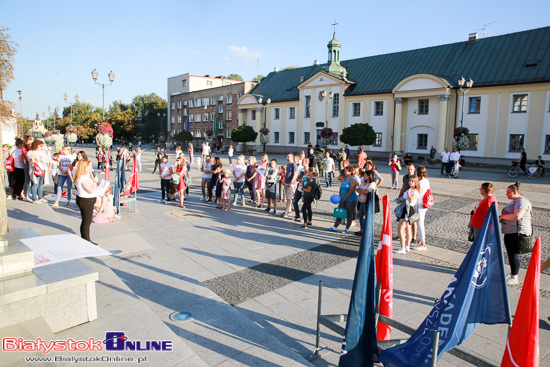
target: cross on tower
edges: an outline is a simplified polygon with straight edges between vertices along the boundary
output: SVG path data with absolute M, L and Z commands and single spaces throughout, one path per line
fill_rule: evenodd
M 339 24 L 335 21 L 337 20 L 335 20 L 334 24 L 332 24 L 334 27 L 334 34 L 336 31 L 336 25 L 337 25 Z

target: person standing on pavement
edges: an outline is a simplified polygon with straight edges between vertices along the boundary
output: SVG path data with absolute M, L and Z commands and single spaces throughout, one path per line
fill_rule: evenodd
M 362 178 L 361 183 L 358 187 L 357 192 L 359 195 L 358 199 L 359 205 L 359 211 L 357 216 L 360 226 L 360 231 L 354 233 L 358 235 L 363 233 L 365 218 L 367 211 L 367 195 L 376 190 L 377 187 L 376 182 L 374 179 L 373 171 L 369 170 L 365 170 Z
M 506 196 L 513 201 L 502 210 L 502 214 L 498 217 L 501 223 L 501 229 L 504 236 L 504 242 L 508 256 L 511 270 L 511 273 L 507 275 L 507 284 L 518 284 L 518 276 L 520 267 L 519 252 L 520 236 L 532 236 L 532 203 L 524 197 L 520 192 L 521 183 L 517 182 L 506 189 Z
M 419 180 L 418 183 L 418 188 L 417 190 L 419 194 L 415 209 L 419 216 L 419 220 L 412 225 L 417 225 L 418 235 L 419 237 L 417 245 L 411 247 L 415 250 L 427 250 L 426 243 L 425 220 L 426 213 L 428 209 L 424 207 L 423 200 L 427 190 L 431 189 L 429 180 L 427 178 L 427 169 L 423 166 L 419 166 L 416 171 Z
M 208 142 L 204 142 L 202 148 L 202 159 L 204 163 L 206 156 L 210 154 L 211 148 L 210 150 L 209 144 Z
M 419 189 L 418 188 L 418 179 L 414 172 L 416 172 L 414 164 L 412 163 L 407 165 L 407 174 L 403 176 L 402 187 L 399 193 L 398 198 L 403 197 L 404 193 L 410 189 L 409 185 L 411 176 L 415 175 L 416 179 L 416 184 L 415 190 Z M 409 245 L 412 244 L 416 245 L 417 229 L 417 222 L 410 224 L 412 232 L 412 239 Z
M 81 160 L 76 169 L 74 178 L 77 191 L 76 194 L 76 203 L 80 210 L 82 219 L 80 229 L 81 237 L 97 246 L 97 244 L 91 241 L 90 234 L 90 226 L 92 222 L 94 205 L 97 199 L 96 188 L 97 190 L 97 181 L 98 179 L 96 175 L 92 175 L 92 162 L 87 159 Z
M 294 221 L 300 221 L 300 213 L 301 213 L 299 205 L 301 200 L 303 196 L 303 177 L 309 165 L 309 161 L 305 158 L 303 166 L 298 159 L 297 161 L 295 155 L 295 162 L 298 168 L 298 174 L 296 180 L 296 187 L 294 191 L 293 204 L 294 209 L 295 213 Z
M 266 187 L 266 171 L 268 167 L 269 163 L 268 155 L 265 153 L 262 154 L 261 162 L 257 165 L 256 170 L 257 175 L 255 181 L 255 185 L 257 201 L 258 203 L 257 208 L 263 207 L 265 201 Z
M 248 162 L 249 163 L 247 167 L 245 179 L 245 185 L 249 190 L 251 199 L 251 203 L 255 204 L 259 201 L 256 196 L 255 181 L 257 175 L 256 168 L 256 159 L 254 156 L 250 156 Z
M 383 182 L 384 180 L 377 170 L 377 168 L 375 164 L 372 160 L 367 160 L 365 164 L 366 165 L 365 169 L 368 170 L 372 171 L 374 181 L 376 184 L 376 191 Z
M 22 192 L 24 185 L 25 180 L 24 165 L 24 161 L 22 149 L 23 147 L 23 139 L 16 139 L 16 148 L 13 153 L 14 159 L 14 164 L 13 179 L 14 181 L 12 195 L 13 200 L 19 199 L 23 200 Z
M 435 153 L 436 155 L 437 151 L 432 144 L 430 151 L 430 159 L 434 160 L 433 159 L 435 158 Z
M 211 160 L 211 156 L 207 155 L 201 167 L 202 176 L 201 183 L 201 189 L 203 197 L 200 201 L 205 201 L 207 200 L 206 195 L 207 197 L 207 189 L 210 182 L 212 176 L 211 171 L 212 165 Z
M 190 159 L 190 164 L 191 166 L 194 162 L 194 151 L 193 144 L 190 142 L 188 145 L 188 152 Z
M 233 183 L 235 191 L 234 197 L 234 201 L 233 205 L 237 205 L 237 201 L 240 194 L 242 202 L 242 207 L 246 206 L 245 201 L 244 189 L 246 170 L 248 169 L 244 163 L 244 155 L 239 155 L 237 158 L 237 164 L 233 168 L 233 175 L 234 179 Z
M 471 224 L 473 231 L 474 238 L 476 237 L 484 222 L 486 216 L 492 204 L 495 203 L 498 210 L 498 202 L 496 197 L 493 193 L 493 187 L 492 183 L 486 182 L 480 185 L 480 193 L 483 198 L 481 202 L 476 205 L 472 213 L 471 220 Z
M 308 226 L 312 225 L 312 204 L 315 199 L 315 194 L 317 190 L 317 171 L 314 169 L 310 171 L 307 167 L 302 180 L 303 182 L 303 191 L 304 199 L 302 207 L 302 211 L 303 223 L 302 228 L 306 229 Z
M 441 175 L 443 178 L 444 174 L 444 170 L 446 173 L 448 162 L 449 164 L 450 158 L 450 153 L 448 149 L 449 148 L 445 148 L 444 152 L 441 153 Z
M 159 167 L 162 162 L 162 155 L 160 147 L 157 147 L 157 150 L 155 154 L 155 164 L 154 169 L 152 173 L 154 174 L 156 171 L 157 167 Z
M 274 206 L 273 214 L 277 214 L 277 183 L 279 176 L 279 172 L 277 166 L 277 162 L 275 158 L 270 161 L 270 166 L 267 170 L 265 175 L 266 179 L 266 192 L 265 190 L 267 201 L 267 207 L 264 211 L 269 213 L 271 209 L 271 202 L 273 202 Z
M 25 179 L 23 189 L 23 196 L 25 200 L 33 202 L 28 194 L 28 190 L 30 186 L 31 179 L 30 174 L 30 168 L 29 161 L 27 155 L 28 152 L 31 148 L 34 138 L 28 135 L 24 137 L 22 151 L 23 158 L 24 164 L 24 169 Z
M 361 148 L 359 149 L 358 162 L 358 167 L 360 168 L 364 168 L 365 162 L 367 159 L 367 155 L 363 148 Z
M 334 159 L 330 157 L 330 153 L 326 151 L 326 156 L 323 160 L 323 171 L 325 175 L 326 188 L 327 187 L 331 187 L 335 169 L 335 164 Z
M 344 148 L 341 148 L 338 154 L 337 158 L 338 166 L 338 170 L 342 170 L 344 168 L 343 166 L 343 162 L 347 159 L 347 155 L 345 152 Z
M 174 172 L 174 166 L 168 162 L 168 156 L 164 155 L 162 158 L 162 162 L 160 166 L 159 176 L 161 180 L 161 187 L 162 197 L 161 202 L 167 204 L 171 201 L 170 192 L 171 183 L 172 179 L 172 175 Z
M 311 146 L 308 151 L 309 167 L 308 167 L 310 170 L 315 167 L 316 167 L 316 156 L 313 148 Z
M 523 170 L 524 174 L 527 174 L 526 165 L 527 159 L 527 155 L 524 148 L 521 148 L 521 151 L 520 158 L 518 161 L 520 168 Z
M 228 152 L 229 164 L 232 165 L 232 159 L 234 155 L 234 150 L 232 145 L 230 145 L 228 149 Z
M 72 180 L 70 175 L 71 171 L 71 167 L 72 163 L 75 158 L 71 153 L 69 145 L 65 145 L 60 151 L 58 169 L 59 169 L 57 191 L 55 201 L 51 208 L 57 208 L 62 195 L 64 183 L 68 184 L 67 185 L 68 197 L 67 206 L 71 206 L 70 205 L 72 186 Z
M 419 195 L 417 190 L 418 186 L 418 179 L 416 175 L 410 173 L 409 177 L 408 188 L 398 200 L 401 202 L 406 204 L 401 216 L 399 219 L 398 230 L 401 248 L 393 252 L 402 255 L 409 253 L 413 237 L 411 234 L 411 227 L 415 228 L 410 223 L 409 217 L 411 216 L 418 201 Z
M 347 166 L 345 169 L 345 175 L 340 186 L 339 196 L 341 197 L 341 202 L 340 207 L 343 207 L 347 212 L 346 228 L 341 232 L 344 234 L 349 234 L 349 229 L 353 221 L 354 215 L 356 212 L 357 201 L 358 199 L 356 190 L 357 186 L 357 180 L 355 179 L 356 171 L 355 167 L 351 166 Z M 344 220 L 339 218 L 335 220 L 333 227 L 328 228 L 328 231 L 337 232 L 337 228 Z
M 32 199 L 34 204 L 40 204 L 47 201 L 43 197 L 43 186 L 46 173 L 47 169 L 50 159 L 46 151 L 44 151 L 45 145 L 44 141 L 40 140 L 35 140 L 32 144 L 31 149 L 27 153 L 30 164 L 31 170 L 33 176 L 31 180 L 31 193 Z M 37 164 L 41 168 L 45 175 L 39 176 L 34 175 L 34 165 Z
M 392 184 L 391 189 L 398 189 L 398 184 L 399 172 L 401 169 L 401 164 L 399 159 L 398 161 L 398 157 L 395 153 L 390 161 L 389 160 L 388 166 L 391 166 L 391 174 Z
M 460 154 L 457 149 L 458 148 L 454 148 L 452 153 L 450 155 L 449 160 L 450 158 L 450 162 L 454 167 L 455 162 L 459 162 L 460 160 Z
M 286 209 L 282 216 L 282 217 L 286 217 L 291 214 L 292 202 L 294 195 L 294 184 L 298 175 L 298 167 L 296 163 L 294 163 L 294 155 L 288 152 L 287 157 L 288 162 L 285 173 L 284 187 L 286 200 Z

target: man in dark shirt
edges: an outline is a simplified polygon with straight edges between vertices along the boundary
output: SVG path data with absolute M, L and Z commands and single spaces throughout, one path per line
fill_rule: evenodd
M 521 148 L 521 152 L 520 159 L 518 162 L 520 166 L 520 167 L 526 175 L 526 169 L 527 155 L 524 148 Z
M 430 159 L 432 159 L 432 161 L 435 157 L 435 155 L 437 151 L 434 147 L 435 146 L 431 146 L 430 153 Z
M 310 147 L 308 152 L 309 166 L 310 170 L 315 167 L 316 167 L 316 156 L 312 147 Z

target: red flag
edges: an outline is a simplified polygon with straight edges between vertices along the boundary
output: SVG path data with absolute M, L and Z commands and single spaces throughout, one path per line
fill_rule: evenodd
M 138 170 L 138 166 L 136 161 L 136 157 L 134 157 L 134 163 L 133 161 L 132 171 L 125 189 L 121 196 L 127 196 L 134 192 L 136 192 L 139 188 Z M 121 168 L 124 169 L 124 167 Z
M 392 236 L 391 214 L 389 197 L 386 195 L 381 198 L 383 205 L 383 226 L 377 253 L 376 256 L 376 263 L 377 279 L 381 287 L 380 309 L 378 313 L 389 318 L 393 318 L 393 259 Z M 377 340 L 389 340 L 392 328 L 384 323 L 379 322 Z
M 108 147 L 106 152 L 105 159 L 105 179 L 108 183 L 110 180 L 110 152 Z
M 539 358 L 539 304 L 541 249 L 541 238 L 539 237 L 536 241 L 531 258 L 515 314 L 513 324 L 509 334 L 501 366 L 507 367 L 528 366 L 538 367 L 540 363 Z

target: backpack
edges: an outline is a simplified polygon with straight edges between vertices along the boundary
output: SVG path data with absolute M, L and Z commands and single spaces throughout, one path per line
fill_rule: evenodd
M 316 200 L 320 200 L 322 196 L 322 188 L 320 184 L 317 184 L 317 186 L 314 193 L 314 199 Z
M 423 200 L 423 207 L 426 209 L 428 209 L 432 207 L 434 203 L 434 199 L 432 193 L 430 189 L 428 189 L 424 195 Z

